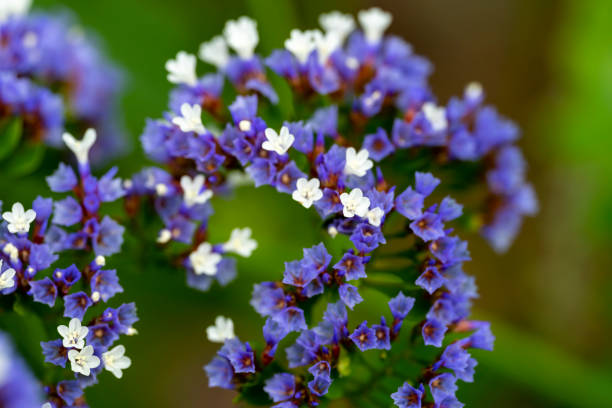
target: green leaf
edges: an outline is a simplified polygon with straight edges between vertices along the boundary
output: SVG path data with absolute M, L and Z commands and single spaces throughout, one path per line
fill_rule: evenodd
M 20 118 L 10 118 L 0 123 L 0 160 L 4 159 L 16 149 L 22 136 L 22 122 Z
M 14 177 L 18 177 L 28 175 L 37 169 L 42 161 L 46 148 L 45 144 L 39 143 L 26 143 L 21 145 L 13 155 L 3 164 L 4 170 L 4 174 Z

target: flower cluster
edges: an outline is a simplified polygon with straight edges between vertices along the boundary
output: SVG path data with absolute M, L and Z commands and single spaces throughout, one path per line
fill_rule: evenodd
M 65 125 L 82 131 L 87 127 L 95 127 L 100 133 L 101 139 L 93 154 L 97 157 L 116 153 L 123 145 L 116 109 L 121 80 L 119 72 L 105 60 L 94 43 L 66 17 L 48 15 L 28 12 L 31 1 L 27 0 L 4 1 L 0 6 L 0 120 L 8 121 L 17 118 L 23 122 L 23 135 L 31 141 L 41 141 L 52 146 L 61 146 L 61 135 Z
M 224 247 L 206 243 L 206 220 L 211 210 L 202 208 L 198 215 L 190 208 L 207 205 L 212 194 L 223 194 L 236 184 L 235 172 L 241 172 L 257 186 L 269 185 L 320 215 L 331 240 L 346 238 L 343 251 L 331 251 L 325 241 L 304 250 L 302 259 L 286 262 L 282 280 L 256 284 L 250 304 L 266 319 L 263 329 L 264 346 L 260 349 L 236 338 L 231 321 L 221 318 L 208 331 L 209 340 L 225 343 L 206 369 L 210 385 L 237 390 L 249 399 L 257 388 L 279 407 L 317 406 L 332 384 L 346 394 L 364 384 L 351 384 L 347 364 L 357 366 L 375 349 L 385 364 L 391 355 L 419 368 L 391 397 L 399 407 L 461 407 L 455 396 L 457 380 L 472 381 L 475 361 L 467 351 L 471 348 L 492 349 L 494 338 L 487 323 L 469 320 L 471 304 L 477 295 L 474 279 L 463 271 L 463 262 L 470 260 L 467 243 L 454 234 L 453 227 L 476 223 L 455 222 L 459 217 L 482 220 L 482 233 L 498 251 L 506 249 L 517 232 L 523 216 L 535 213 L 537 206 L 533 190 L 525 180 L 525 164 L 515 142 L 519 136 L 516 126 L 483 103 L 484 95 L 479 84 L 468 85 L 462 98 L 452 98 L 446 106 L 438 105 L 426 81 L 432 66 L 400 38 L 383 35 L 391 23 L 391 15 L 377 8 L 359 12 L 359 30 L 352 16 L 334 12 L 322 15 L 319 21 L 324 30 L 292 31 L 283 48 L 263 58 L 255 53 L 258 37 L 255 22 L 246 16 L 227 23 L 221 35 L 201 45 L 198 56 L 218 70 L 198 77 L 195 56 L 182 51 L 166 64 L 169 81 L 177 85 L 170 95 L 169 110 L 162 120 L 149 120 L 140 141 L 149 156 L 168 167 L 147 169 L 131 181 L 132 197 L 151 196 L 166 226 L 157 241 L 181 240 L 191 246 L 191 255 L 181 261 L 195 274 L 218 276 Z M 389 316 L 381 316 L 379 325 L 349 318 L 348 312 L 364 301 L 361 288 L 378 290 L 389 296 Z M 467 209 L 445 193 L 446 184 L 461 184 L 461 193 L 479 188 L 487 190 L 486 199 Z M 281 100 L 268 79 L 264 65 L 287 82 L 292 91 L 292 101 Z M 275 361 L 280 341 L 291 342 L 285 350 L 288 368 Z M 316 322 L 312 315 L 313 304 L 327 302 L 322 320 Z M 428 362 L 401 354 L 407 349 L 423 349 Z M 385 374 L 405 375 L 388 363 Z M 186 227 L 185 221 L 200 220 L 200 228 Z M 407 320 L 411 323 L 409 333 L 399 335 Z M 227 79 L 231 89 L 223 90 Z M 433 356 L 430 349 L 442 350 Z
M 90 128 L 81 141 L 66 132 L 63 136 L 64 143 L 75 153 L 78 164 L 78 176 L 71 167 L 63 163 L 46 181 L 53 192 L 74 194 L 60 200 L 38 197 L 34 201 L 31 209 L 26 210 L 21 203 L 13 203 L 11 210 L 2 214 L 3 221 L 0 231 L 0 302 L 17 310 L 25 307 L 35 310 L 37 302 L 54 309 L 59 298 L 63 304 L 61 315 L 70 321 L 53 328 L 62 338 L 41 343 L 46 362 L 64 368 L 69 360 L 75 379 L 66 379 L 45 386 L 49 406 L 53 408 L 83 404 L 83 389 L 96 382 L 96 375 L 104 368 L 121 378 L 121 369 L 129 367 L 130 359 L 124 356 L 124 346 L 111 347 L 122 334 L 136 334 L 133 324 L 137 321 L 135 304 L 131 303 L 123 304 L 116 308 L 103 306 L 116 294 L 122 292 L 116 270 L 106 268 L 106 257 L 118 252 L 122 244 L 124 228 L 111 218 L 100 214 L 101 203 L 117 200 L 124 195 L 121 179 L 115 178 L 116 172 L 114 168 L 98 179 L 90 173 L 89 151 L 96 141 L 96 132 Z M 51 266 L 60 262 L 65 265 L 51 270 Z

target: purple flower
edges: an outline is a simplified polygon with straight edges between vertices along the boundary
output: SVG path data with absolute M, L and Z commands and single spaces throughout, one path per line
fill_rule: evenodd
M 308 387 L 311 393 L 315 395 L 320 397 L 325 395 L 328 391 L 330 384 L 331 386 L 332 381 L 329 376 L 322 375 L 320 376 L 316 376 L 313 380 L 308 383 Z
M 390 154 L 394 152 L 395 149 L 393 145 L 389 140 L 387 134 L 384 129 L 378 128 L 376 132 L 377 133 L 366 135 L 363 142 L 363 148 L 367 149 L 371 158 L 376 161 L 380 161 L 386 157 Z
M 295 378 L 292 374 L 284 373 L 278 373 L 266 381 L 264 388 L 264 391 L 269 395 L 273 402 L 278 402 L 285 401 L 292 398 L 295 393 Z
M 351 240 L 359 251 L 365 253 L 371 252 L 378 247 L 382 243 L 383 245 L 386 241 L 380 229 L 368 223 L 360 223 L 355 229 L 350 237 Z
M 362 303 L 363 299 L 360 295 L 357 288 L 355 286 L 348 284 L 344 283 L 339 286 L 339 294 L 342 301 L 352 310 L 356 304 Z
M 77 178 L 72 168 L 64 163 L 60 163 L 58 168 L 52 175 L 47 177 L 46 180 L 51 190 L 59 193 L 71 191 L 77 184 Z
M 99 270 L 92 276 L 90 284 L 91 284 L 92 291 L 99 293 L 101 299 L 106 302 L 112 297 L 116 294 L 123 292 L 123 288 L 119 285 L 119 281 L 117 274 L 115 270 Z
M 416 191 L 424 196 L 429 196 L 433 191 L 440 183 L 440 180 L 433 176 L 431 173 L 415 172 L 415 187 Z
M 334 269 L 342 272 L 345 277 L 347 281 L 360 279 L 363 278 L 367 278 L 365 271 L 364 258 L 356 255 L 352 251 L 344 254 L 342 258 L 339 262 L 334 265 Z
M 58 292 L 57 288 L 51 279 L 47 277 L 37 281 L 30 281 L 30 289 L 28 292 L 28 294 L 32 295 L 34 300 L 38 302 L 47 304 L 52 308 L 55 302 Z
M 75 400 L 83 395 L 83 391 L 78 382 L 74 380 L 67 381 L 60 381 L 57 385 L 56 389 L 59 396 L 63 399 L 66 404 L 71 405 L 75 402 Z
M 453 199 L 447 196 L 442 201 L 439 208 L 438 212 L 440 216 L 443 221 L 450 221 L 455 219 L 461 216 L 463 210 L 463 206 L 459 204 Z
M 380 349 L 389 350 L 391 349 L 390 338 L 390 330 L 386 323 L 384 317 L 381 317 L 381 325 L 373 325 L 372 328 L 375 334 L 375 344 L 373 348 Z
M 331 369 L 329 362 L 328 362 L 324 360 L 317 362 L 307 370 L 315 377 L 320 376 L 325 376 L 330 377 Z
M 54 202 L 54 212 L 53 223 L 64 226 L 70 226 L 75 224 L 81 221 L 83 215 L 81 207 L 79 203 L 72 197 L 68 197 L 62 200 Z
M 79 281 L 82 275 L 78 269 L 74 264 L 64 269 L 56 269 L 52 275 L 53 279 L 57 284 L 62 286 L 66 288 L 69 288 L 77 282 Z
M 219 387 L 227 389 L 233 389 L 234 387 L 232 382 L 233 376 L 233 368 L 227 359 L 216 355 L 209 364 L 203 367 L 209 379 L 209 387 Z
M 419 276 L 414 283 L 426 290 L 430 295 L 438 289 L 444 284 L 445 280 L 443 276 L 438 272 L 438 268 L 434 266 L 428 266 L 423 273 Z
M 125 228 L 109 217 L 105 215 L 100 224 L 100 229 L 97 238 L 93 242 L 94 253 L 97 255 L 109 256 L 119 251 L 123 242 L 123 233 Z
M 439 215 L 428 210 L 421 216 L 410 223 L 410 227 L 414 234 L 418 236 L 425 241 L 430 241 L 435 240 L 445 235 L 444 226 Z
M 449 397 L 455 398 L 455 393 L 458 388 L 456 384 L 456 378 L 452 374 L 448 373 L 443 373 L 429 380 L 429 387 L 435 402 L 440 403 L 445 399 Z
M 432 345 L 436 347 L 441 347 L 447 327 L 441 323 L 434 319 L 427 319 L 425 323 L 422 328 L 422 334 L 424 341 L 425 345 Z
M 391 398 L 392 398 L 396 406 L 402 408 L 421 408 L 421 401 L 424 392 L 424 388 L 422 384 L 417 388 L 412 387 L 411 385 L 406 382 L 398 388 L 397 392 L 391 394 Z
M 330 254 L 327 251 L 323 243 L 321 243 L 310 248 L 303 248 L 303 254 L 304 256 L 302 262 L 306 266 L 311 268 L 315 268 L 316 271 L 321 272 L 326 269 L 330 262 L 332 258 Z
M 424 203 L 425 196 L 413 190 L 412 187 L 408 187 L 404 192 L 396 197 L 395 204 L 396 208 L 399 213 L 403 215 L 410 220 L 414 220 L 418 218 L 422 215 L 422 211 Z
M 89 331 L 87 335 L 86 343 L 91 345 L 96 348 L 100 347 L 105 349 L 110 347 L 120 336 L 114 331 L 111 328 L 108 324 L 104 323 L 100 323 L 95 325 L 89 326 Z
M 91 298 L 84 292 L 80 291 L 73 294 L 68 295 L 64 297 L 64 308 L 65 306 L 64 317 L 75 318 L 82 320 L 88 308 L 93 305 Z
M 273 319 L 285 327 L 290 332 L 295 331 L 299 331 L 307 329 L 303 310 L 297 307 L 292 306 L 285 308 L 280 312 L 273 315 Z
M 300 287 L 304 287 L 317 277 L 318 273 L 317 269 L 310 264 L 302 261 L 292 261 L 290 262 L 285 262 L 285 269 L 284 274 L 283 283 L 294 286 Z
M 367 326 L 367 320 L 361 323 L 349 337 L 361 351 L 365 351 L 374 348 L 376 344 L 376 335 L 375 331 Z
M 397 296 L 391 299 L 388 303 L 389 307 L 394 318 L 398 320 L 403 320 L 414 306 L 415 300 L 414 298 L 405 296 L 400 290 Z
M 255 372 L 255 357 L 248 343 L 242 343 L 237 338 L 227 339 L 224 345 L 218 353 L 222 357 L 228 358 L 233 368 L 236 373 L 251 373 Z
M 44 357 L 46 362 L 62 367 L 65 367 L 67 360 L 68 362 L 67 353 L 68 350 L 63 347 L 61 339 L 45 342 L 41 342 L 40 344 L 42 348 Z

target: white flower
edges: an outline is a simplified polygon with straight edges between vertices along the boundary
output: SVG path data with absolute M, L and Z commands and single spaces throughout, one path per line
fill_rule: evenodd
M 66 132 L 62 136 L 63 141 L 66 145 L 75 155 L 79 164 L 86 164 L 88 161 L 88 157 L 89 151 L 95 142 L 97 137 L 96 130 L 92 128 L 88 128 L 85 133 L 82 140 L 79 141 L 74 138 L 71 134 Z
M 342 39 L 337 32 L 333 31 L 329 31 L 324 34 L 317 30 L 313 33 L 313 39 L 317 52 L 319 63 L 323 65 L 326 63 L 330 55 L 340 47 L 342 43 Z
M 248 132 L 251 130 L 252 126 L 252 125 L 251 121 L 247 120 L 241 120 L 238 125 L 239 129 L 243 132 Z
M 102 267 L 106 265 L 106 261 L 104 256 L 100 255 L 97 255 L 94 261 L 97 266 Z
M 351 14 L 344 14 L 338 11 L 333 11 L 319 16 L 319 23 L 327 33 L 334 32 L 337 36 L 341 44 L 346 38 L 355 28 L 355 21 Z
M 8 289 L 12 288 L 15 284 L 15 280 L 14 279 L 16 272 L 13 268 L 8 268 L 0 274 L 0 290 Z M 0 259 L 0 268 L 2 267 L 3 261 L 4 260 Z
M 226 180 L 228 184 L 232 187 L 250 186 L 254 184 L 254 182 L 250 175 L 246 172 L 235 170 L 236 171 L 231 171 L 227 174 L 227 178 Z
M 50 402 L 45 402 L 42 406 L 41 408 L 53 408 L 53 407 Z
M 380 207 L 375 207 L 375 208 L 368 211 L 366 215 L 370 224 L 374 226 L 379 227 L 381 223 L 384 212 Z
M 202 191 L 204 186 L 205 178 L 203 175 L 198 175 L 192 179 L 192 178 L 187 175 L 181 177 L 180 183 L 183 190 L 183 195 L 185 203 L 187 207 L 191 207 L 196 204 L 204 204 L 212 197 L 213 193 L 211 190 L 206 190 Z
M 392 19 L 392 15 L 389 13 L 384 11 L 377 7 L 374 7 L 367 10 L 363 10 L 359 12 L 358 17 L 360 23 L 364 31 L 367 41 L 373 44 L 378 43 L 382 38 L 385 31 L 391 23 Z
M 350 218 L 356 215 L 360 217 L 364 217 L 367 215 L 370 202 L 369 198 L 363 196 L 361 189 L 355 188 L 349 193 L 343 193 L 340 195 L 340 199 L 343 206 L 343 214 L 346 218 Z
M 28 11 L 31 5 L 32 0 L 2 0 L 0 3 L 0 22 L 5 20 L 11 16 L 19 16 L 27 14 Z
M 200 46 L 198 55 L 202 61 L 209 63 L 215 66 L 219 69 L 223 69 L 227 64 L 229 60 L 229 54 L 227 44 L 223 36 L 219 35 L 212 38 L 210 41 L 202 43 Z
M 96 303 L 100 300 L 101 296 L 100 292 L 99 291 L 95 291 L 91 294 L 91 298 L 94 303 Z
M 310 208 L 314 202 L 322 198 L 323 194 L 322 190 L 320 188 L 320 183 L 319 179 L 315 178 L 308 180 L 305 178 L 299 178 L 296 183 L 296 190 L 292 194 L 292 198 L 302 204 L 306 208 Z
M 205 242 L 200 244 L 196 250 L 190 254 L 189 259 L 195 274 L 200 275 L 204 274 L 210 276 L 216 275 L 217 270 L 217 266 L 223 257 L 221 255 L 212 251 L 211 243 Z
M 58 333 L 62 336 L 63 340 L 62 343 L 65 348 L 71 348 L 82 349 L 85 345 L 85 338 L 89 331 L 88 327 L 82 326 L 80 320 L 76 318 L 72 318 L 70 321 L 68 326 L 63 325 L 59 325 L 57 328 Z
M 236 20 L 231 20 L 226 23 L 223 33 L 228 44 L 242 59 L 248 59 L 252 57 L 254 50 L 259 42 L 259 38 L 257 30 L 257 23 L 249 17 L 243 16 Z
M 331 225 L 328 228 L 328 234 L 333 238 L 335 238 L 339 232 L 335 226 Z
M 171 231 L 165 228 L 160 231 L 158 236 L 156 240 L 156 242 L 160 244 L 164 244 L 168 242 L 172 239 L 172 235 Z
M 280 155 L 282 155 L 286 153 L 293 143 L 295 139 L 294 135 L 291 134 L 286 126 L 283 126 L 280 131 L 280 136 L 273 128 L 267 128 L 265 131 L 265 135 L 267 140 L 262 143 L 262 148 L 269 151 L 273 151 Z
M 122 370 L 129 368 L 131 365 L 131 359 L 125 355 L 125 348 L 123 345 L 119 345 L 102 354 L 102 359 L 104 364 L 104 368 L 112 373 L 117 378 L 121 378 L 123 373 L 122 374 Z
M 241 256 L 246 257 L 250 257 L 252 253 L 257 247 L 257 241 L 251 238 L 252 232 L 250 228 L 246 227 L 247 228 L 235 228 L 231 233 L 229 240 L 223 246 L 223 250 L 229 252 L 233 252 Z
M 346 157 L 345 164 L 344 173 L 348 175 L 355 175 L 361 177 L 365 175 L 367 171 L 373 167 L 373 162 L 368 159 L 369 153 L 367 149 L 362 149 L 357 153 L 353 147 L 349 147 L 346 151 Z
M 447 126 L 446 112 L 444 107 L 439 107 L 431 102 L 427 102 L 423 104 L 422 110 L 425 116 L 430 123 L 434 132 L 440 132 L 446 130 Z
M 195 132 L 199 134 L 202 134 L 206 132 L 206 130 L 202 122 L 201 115 L 202 111 L 201 106 L 196 104 L 192 105 L 187 103 L 183 103 L 180 108 L 181 114 L 183 116 L 177 116 L 172 119 L 172 123 L 178 126 L 184 132 Z
M 9 241 L 3 248 L 3 252 L 10 258 L 11 262 L 16 263 L 19 259 L 19 251 L 17 247 L 11 243 Z
M 36 212 L 31 209 L 24 211 L 24 206 L 19 202 L 15 202 L 12 207 L 12 211 L 3 212 L 2 218 L 9 223 L 7 227 L 9 232 L 14 234 L 17 233 L 26 233 L 29 231 L 30 225 L 36 218 Z
M 319 30 L 312 30 L 302 31 L 294 28 L 290 33 L 290 38 L 285 41 L 284 45 L 286 49 L 292 53 L 301 64 L 304 64 L 307 60 L 310 54 L 316 47 L 314 40 L 314 33 Z
M 93 355 L 94 351 L 93 347 L 90 344 L 79 351 L 72 349 L 68 351 L 68 358 L 71 363 L 71 368 L 75 373 L 79 373 L 85 376 L 89 376 L 91 369 L 98 367 L 100 364 L 100 360 L 97 356 Z
M 218 316 L 215 320 L 215 325 L 209 326 L 206 330 L 207 337 L 209 341 L 219 343 L 224 343 L 226 339 L 231 339 L 235 337 L 234 330 L 234 326 L 233 322 L 230 318 L 226 318 L 222 316 Z
M 184 51 L 179 51 L 175 59 L 171 59 L 166 62 L 165 67 L 168 72 L 167 78 L 169 82 L 176 84 L 181 84 L 183 83 L 193 87 L 197 82 L 197 78 L 195 69 L 196 65 L 196 58 L 195 56 Z
M 482 86 L 480 83 L 476 82 L 470 82 L 466 87 L 464 93 L 467 98 L 471 100 L 478 99 L 482 96 L 483 90 Z

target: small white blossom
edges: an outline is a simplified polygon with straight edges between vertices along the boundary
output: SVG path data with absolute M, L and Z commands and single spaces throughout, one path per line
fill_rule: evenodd
M 205 242 L 200 244 L 196 250 L 190 254 L 189 259 L 195 274 L 200 275 L 204 274 L 210 276 L 217 274 L 217 266 L 223 257 L 221 255 L 212 251 L 211 243 Z
M 94 303 L 96 303 L 100 300 L 101 296 L 100 292 L 99 291 L 95 291 L 91 294 L 91 298 Z
M 19 251 L 17 247 L 11 243 L 9 241 L 3 248 L 3 252 L 10 258 L 11 262 L 16 263 L 19 259 Z
M 2 215 L 3 219 L 9 223 L 7 227 L 9 232 L 14 234 L 17 233 L 25 233 L 29 232 L 30 224 L 35 220 L 36 216 L 36 212 L 31 209 L 24 211 L 24 207 L 19 201 L 13 204 L 11 211 L 4 212 Z
M 243 59 L 248 59 L 252 57 L 259 40 L 257 29 L 257 23 L 249 17 L 243 16 L 235 20 L 231 20 L 226 23 L 223 33 L 228 45 Z
M 483 93 L 483 88 L 481 84 L 477 82 L 470 82 L 466 87 L 464 92 L 466 97 L 471 100 L 477 99 L 481 98 L 481 97 Z
M 355 188 L 349 193 L 343 193 L 340 195 L 340 199 L 343 206 L 343 215 L 347 218 L 351 218 L 356 215 L 360 217 L 364 217 L 367 215 L 370 202 L 369 198 L 363 196 L 361 189 Z
M 384 211 L 379 207 L 375 207 L 367 212 L 367 214 L 368 222 L 372 225 L 378 227 L 381 225 L 382 218 L 384 215 Z
M 335 238 L 339 232 L 335 226 L 332 225 L 328 227 L 328 234 L 333 238 Z
M 53 408 L 53 407 L 50 402 L 45 402 L 42 406 L 41 408 Z
M 308 180 L 305 178 L 299 178 L 296 183 L 296 190 L 292 194 L 292 198 L 302 204 L 305 208 L 309 208 L 312 206 L 313 202 L 317 201 L 323 197 L 323 193 L 320 187 L 320 183 L 319 179 L 315 178 Z
M 202 175 L 198 175 L 192 179 L 191 177 L 185 175 L 181 177 L 180 184 L 183 190 L 183 196 L 185 203 L 187 207 L 191 207 L 196 204 L 204 204 L 212 197 L 213 193 L 211 190 L 206 190 L 202 191 L 205 181 L 205 177 Z
M 0 22 L 4 21 L 12 16 L 21 16 L 27 14 L 31 5 L 32 0 L 2 0 L 0 3 Z
M 172 239 L 172 234 L 170 230 L 164 228 L 160 231 L 156 241 L 157 243 L 164 244 L 168 242 Z
M 227 44 L 223 36 L 218 35 L 212 38 L 210 41 L 202 43 L 200 46 L 198 55 L 202 61 L 209 63 L 215 66 L 219 69 L 224 69 L 230 58 Z
M 123 345 L 119 345 L 102 354 L 102 359 L 104 364 L 104 368 L 109 371 L 117 378 L 122 378 L 122 371 L 130 367 L 131 365 L 131 359 L 125 355 L 125 348 Z
M 209 341 L 217 343 L 224 343 L 226 339 L 231 339 L 235 337 L 234 330 L 234 326 L 233 322 L 230 318 L 226 318 L 222 316 L 218 316 L 215 320 L 215 325 L 209 326 L 206 330 L 207 337 Z
M 167 78 L 169 82 L 176 84 L 186 84 L 193 87 L 197 82 L 197 78 L 195 69 L 196 65 L 196 58 L 195 56 L 184 51 L 179 51 L 175 59 L 171 59 L 166 62 L 165 67 L 168 72 Z
M 165 196 L 168 192 L 168 187 L 163 183 L 159 183 L 155 185 L 155 191 L 158 196 Z
M 285 41 L 284 45 L 286 49 L 292 53 L 301 64 L 304 64 L 307 60 L 310 54 L 316 47 L 314 39 L 314 33 L 319 30 L 312 30 L 302 31 L 294 28 L 290 33 L 290 38 Z
M 367 10 L 363 10 L 359 12 L 358 17 L 360 23 L 364 31 L 367 41 L 373 44 L 377 44 L 382 38 L 386 29 L 388 28 L 392 20 L 392 15 L 377 7 L 374 7 Z
M 66 145 L 75 155 L 79 164 L 84 164 L 88 163 L 88 158 L 89 152 L 91 148 L 95 142 L 97 138 L 97 134 L 95 129 L 90 128 L 85 131 L 82 141 L 76 140 L 71 134 L 66 132 L 62 136 L 63 141 Z
M 79 373 L 85 376 L 89 376 L 92 369 L 98 367 L 100 364 L 100 359 L 94 355 L 94 350 L 92 346 L 88 345 L 79 351 L 72 349 L 68 351 L 68 358 L 71 363 L 71 368 L 75 373 Z
M 286 153 L 293 143 L 295 139 L 294 135 L 290 133 L 288 128 L 284 125 L 281 129 L 279 135 L 273 128 L 267 128 L 265 131 L 265 135 L 267 139 L 262 144 L 262 148 L 268 151 L 273 151 L 280 155 L 282 155 Z
M 131 336 L 137 335 L 138 333 L 137 329 L 133 328 L 134 327 L 129 327 L 127 330 L 126 335 Z
M 0 274 L 0 290 L 8 289 L 12 288 L 15 284 L 15 280 L 14 279 L 16 272 L 13 268 L 8 268 Z M 0 259 L 0 268 L 2 267 L 3 261 L 4 260 Z
M 88 327 L 82 326 L 80 320 L 76 318 L 72 318 L 70 321 L 68 326 L 63 325 L 59 325 L 57 328 L 58 333 L 62 336 L 63 340 L 62 343 L 65 348 L 71 348 L 82 349 L 85 345 L 85 339 L 89 331 Z
M 352 147 L 346 148 L 346 157 L 345 164 L 344 173 L 348 175 L 355 175 L 361 177 L 365 175 L 367 171 L 373 167 L 373 162 L 369 158 L 369 153 L 367 149 L 362 149 L 358 152 Z
M 238 124 L 239 129 L 243 132 L 248 132 L 251 130 L 252 126 L 252 125 L 251 121 L 247 120 L 241 120 Z
M 195 132 L 199 134 L 202 134 L 206 132 L 206 130 L 202 122 L 201 115 L 202 111 L 201 106 L 196 104 L 192 105 L 187 103 L 183 103 L 180 108 L 182 116 L 177 116 L 172 119 L 172 123 L 178 126 L 184 132 Z
M 317 52 L 319 63 L 323 65 L 326 63 L 330 55 L 340 47 L 343 41 L 336 31 L 329 31 L 324 34 L 317 30 L 313 33 L 313 39 Z
M 97 255 L 94 261 L 97 266 L 101 267 L 105 266 L 106 262 L 105 257 L 101 255 Z
M 232 252 L 244 257 L 250 257 L 252 253 L 257 247 L 257 241 L 251 238 L 252 232 L 250 228 L 246 227 L 247 228 L 236 228 L 232 230 L 229 240 L 223 246 L 223 250 L 227 252 Z
M 227 176 L 226 180 L 229 186 L 234 187 L 249 186 L 255 184 L 252 178 L 247 172 L 237 171 L 230 171 Z
M 425 116 L 431 125 L 434 132 L 440 132 L 446 130 L 447 126 L 446 112 L 444 107 L 439 107 L 431 102 L 427 102 L 423 104 L 422 110 Z
M 336 34 L 341 44 L 346 38 L 355 28 L 355 21 L 351 14 L 344 14 L 338 11 L 331 11 L 333 12 L 326 13 L 319 16 L 319 23 L 327 33 L 332 32 Z

